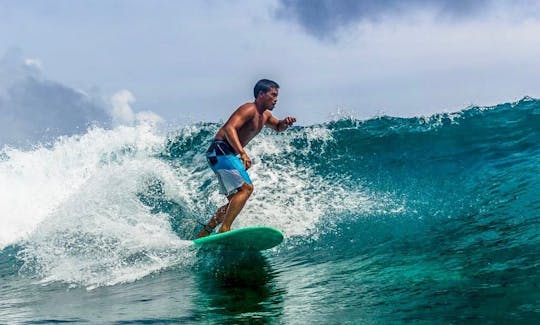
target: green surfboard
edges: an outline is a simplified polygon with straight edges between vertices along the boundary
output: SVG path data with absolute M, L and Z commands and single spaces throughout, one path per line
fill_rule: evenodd
M 232 230 L 228 232 L 215 234 L 205 237 L 199 238 L 194 240 L 195 245 L 206 248 L 221 248 L 231 250 L 244 250 L 259 251 L 271 248 L 281 243 L 283 239 L 283 234 L 275 228 L 263 226 L 256 227 L 249 227 Z

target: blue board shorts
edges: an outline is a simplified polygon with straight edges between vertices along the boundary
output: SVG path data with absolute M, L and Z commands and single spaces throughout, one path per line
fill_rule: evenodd
M 228 196 L 232 194 L 235 194 L 244 183 L 253 184 L 241 160 L 236 155 L 230 144 L 224 140 L 214 140 L 210 146 L 206 154 L 207 160 L 211 168 L 217 176 L 220 186 L 220 193 Z

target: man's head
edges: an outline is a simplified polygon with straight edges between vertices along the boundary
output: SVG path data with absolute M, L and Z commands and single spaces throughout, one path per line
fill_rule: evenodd
M 265 79 L 260 79 L 256 84 L 254 88 L 254 96 L 256 99 L 260 92 L 266 93 L 273 88 L 278 89 L 279 89 L 279 85 L 275 82 L 271 80 Z
M 257 82 L 254 88 L 254 96 L 258 106 L 264 109 L 273 110 L 277 101 L 279 85 L 275 82 L 271 80 L 266 79 L 262 79 Z

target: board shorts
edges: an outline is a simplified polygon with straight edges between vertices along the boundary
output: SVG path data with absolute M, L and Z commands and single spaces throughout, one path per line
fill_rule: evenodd
M 232 147 L 226 140 L 214 140 L 206 153 L 208 163 L 216 175 L 220 185 L 220 193 L 228 196 L 237 192 L 244 183 L 249 184 L 253 184 L 241 160 L 237 156 Z

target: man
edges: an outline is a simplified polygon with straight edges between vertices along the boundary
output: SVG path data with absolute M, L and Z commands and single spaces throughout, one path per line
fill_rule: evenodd
M 276 82 L 264 78 L 256 83 L 254 90 L 254 102 L 243 104 L 235 111 L 217 133 L 207 152 L 207 161 L 217 177 L 221 186 L 220 193 L 227 195 L 228 203 L 218 209 L 212 218 L 196 236 L 198 238 L 210 235 L 217 225 L 222 224 L 218 232 L 225 232 L 229 231 L 233 222 L 242 209 L 252 193 L 254 188 L 251 180 L 247 172 L 252 163 L 250 158 L 243 148 L 266 126 L 276 131 L 283 131 L 296 122 L 296 118 L 290 116 L 280 121 L 271 114 L 277 102 L 279 86 Z

